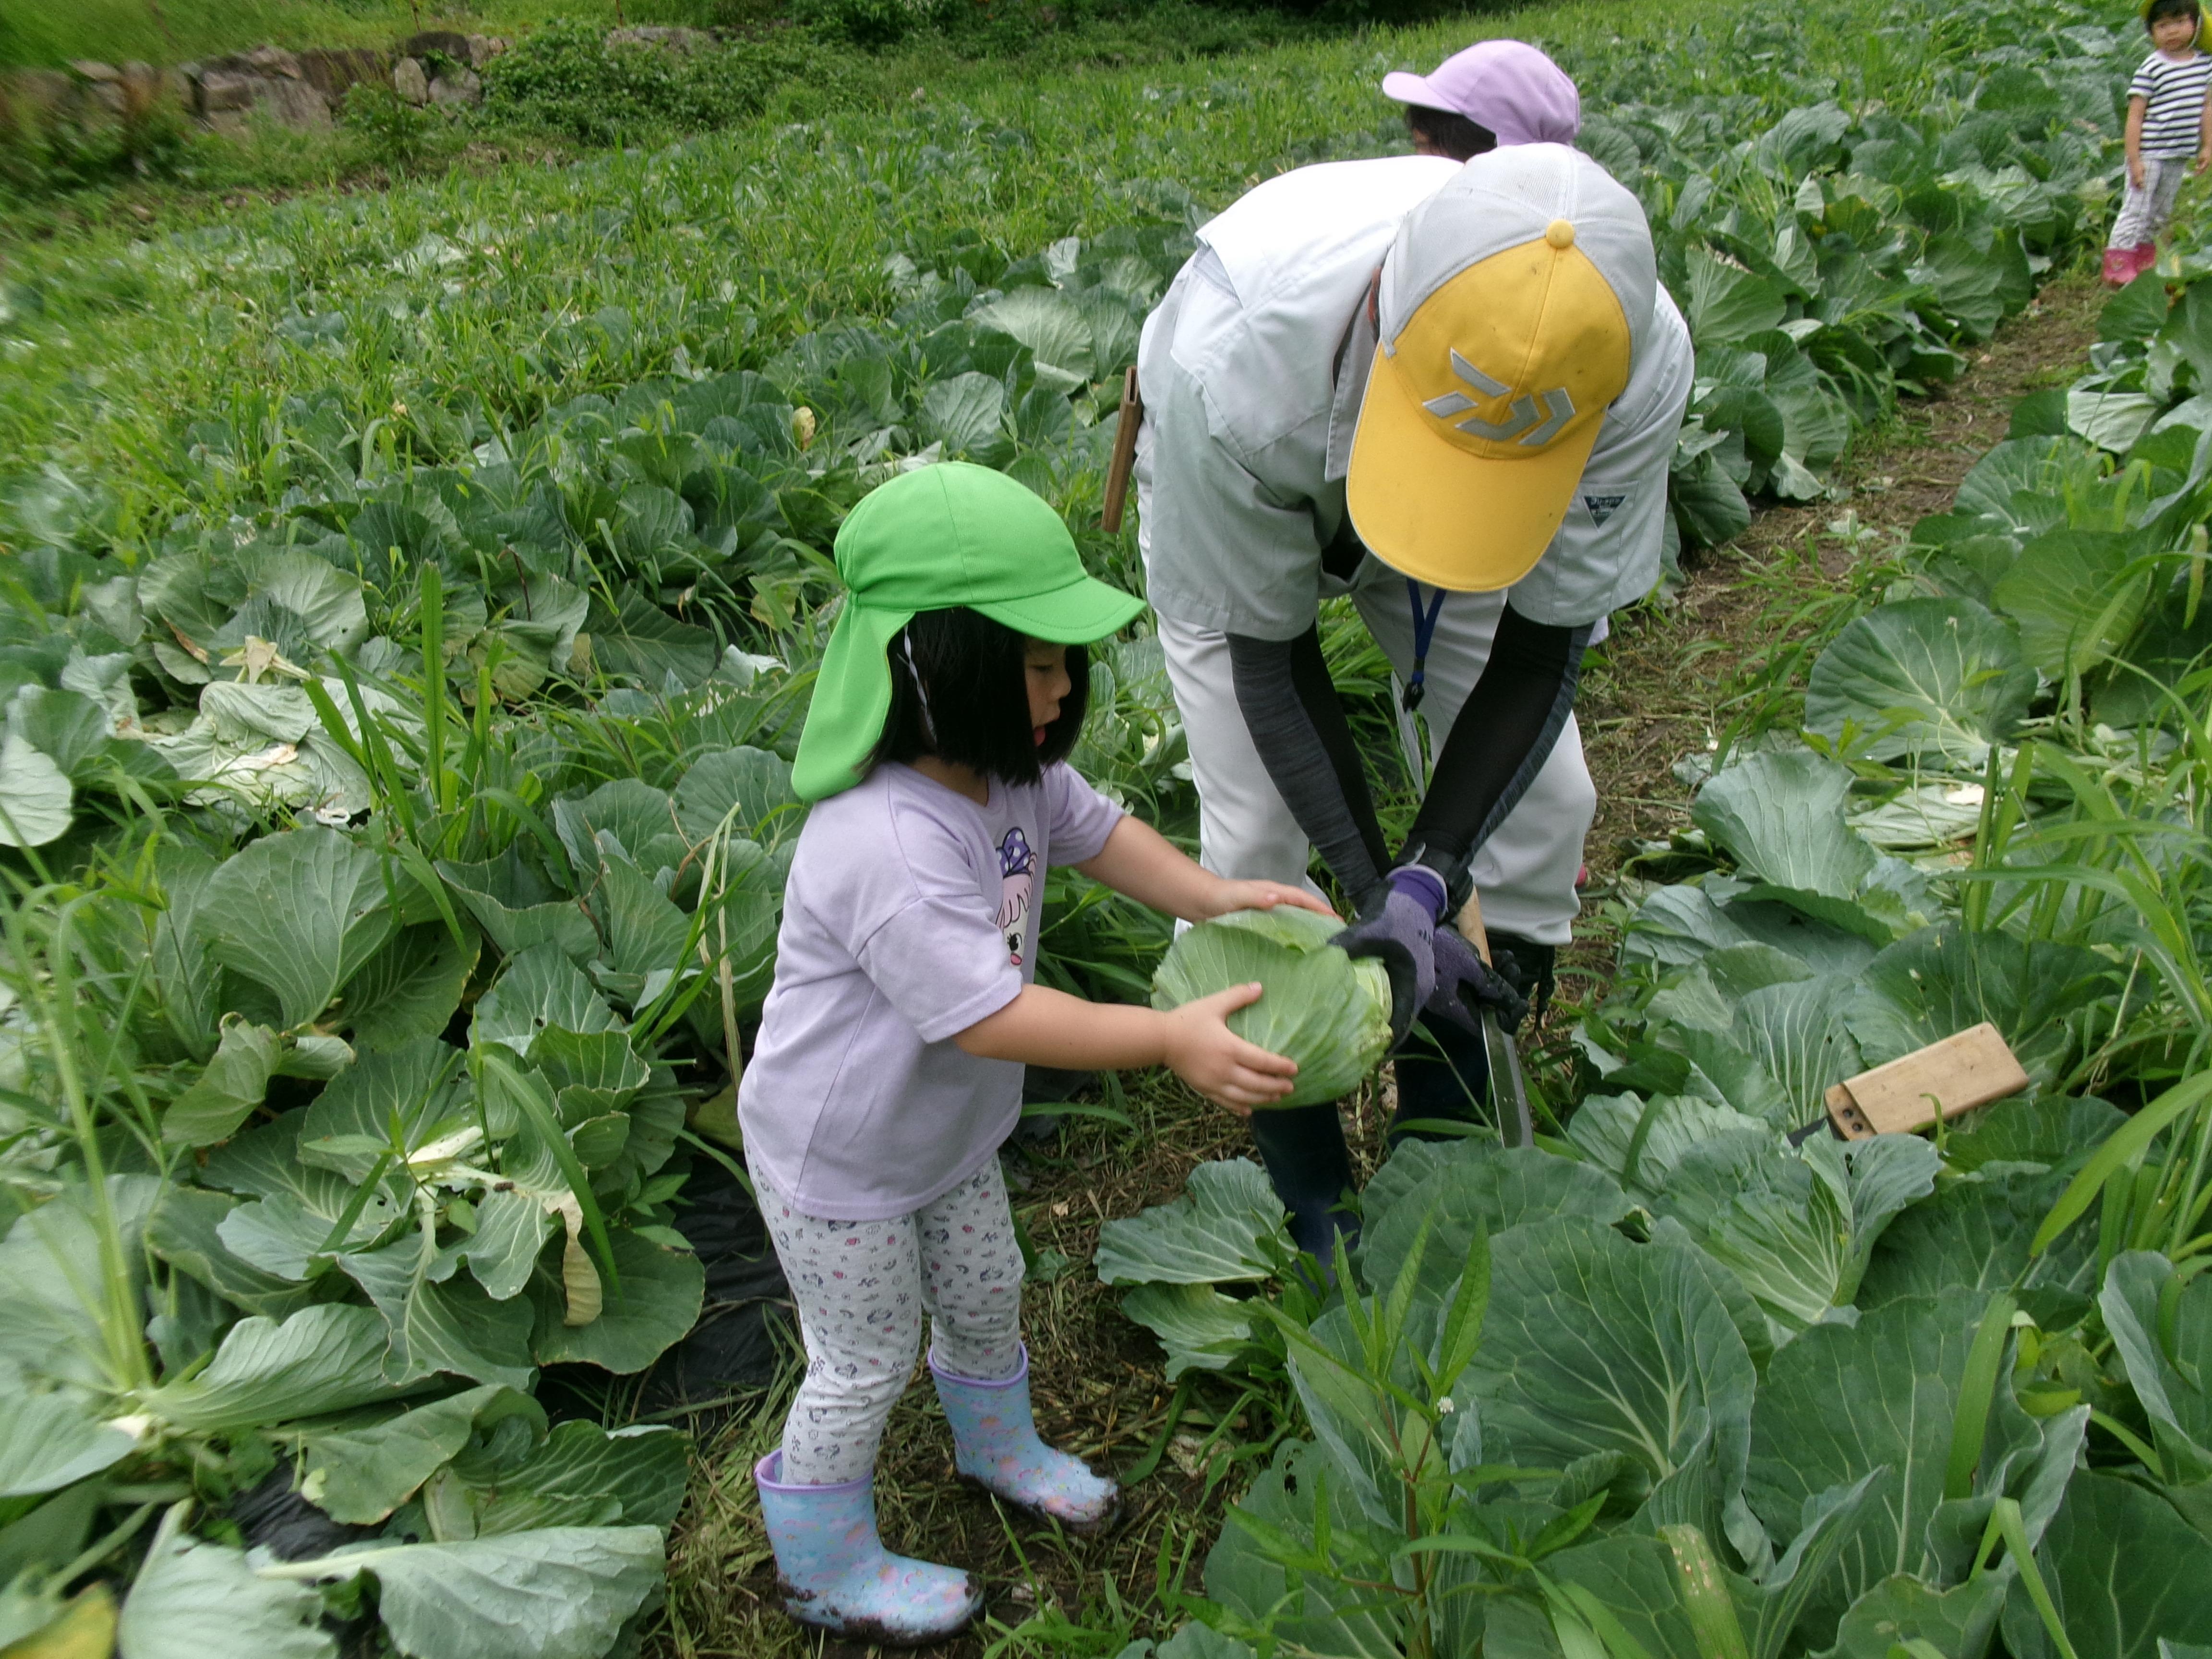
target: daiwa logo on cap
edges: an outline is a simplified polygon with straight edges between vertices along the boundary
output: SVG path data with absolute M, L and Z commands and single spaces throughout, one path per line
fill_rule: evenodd
M 1474 436 L 1500 443 L 1516 441 L 1523 447 L 1540 447 L 1552 441 L 1577 411 L 1565 386 L 1512 398 L 1512 389 L 1474 366 L 1455 348 L 1449 352 L 1451 367 L 1459 379 L 1493 401 L 1511 398 L 1509 421 L 1496 423 L 1476 416 L 1452 422 L 1451 417 L 1478 407 L 1476 401 L 1456 390 L 1422 403 L 1426 412 Z

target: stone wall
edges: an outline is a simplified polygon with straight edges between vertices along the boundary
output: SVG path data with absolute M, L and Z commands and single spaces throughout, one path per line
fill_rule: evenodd
M 82 125 L 143 120 L 165 109 L 181 114 L 211 130 L 237 134 L 257 118 L 294 131 L 330 127 L 349 89 L 362 82 L 390 86 L 401 98 L 417 106 L 471 106 L 483 99 L 480 70 L 508 44 L 496 38 L 434 30 L 415 35 L 387 51 L 368 48 L 321 48 L 295 52 L 271 46 L 161 70 L 143 63 L 72 62 L 67 70 L 0 70 L 0 139 L 20 125 L 63 122 Z

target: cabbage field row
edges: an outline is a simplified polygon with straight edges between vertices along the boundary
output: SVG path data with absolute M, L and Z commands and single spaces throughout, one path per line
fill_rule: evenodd
M 343 202 L 306 201 L 155 243 L 28 256 L 0 293 L 6 605 L 0 608 L 0 836 L 11 879 L 0 1016 L 0 1649 L 39 1633 L 136 1658 L 336 1654 L 343 1631 L 417 1659 L 595 1659 L 645 1639 L 690 1462 L 681 1434 L 572 1414 L 577 1390 L 650 1368 L 698 1318 L 705 1276 L 682 1231 L 686 1183 L 730 1162 L 712 1128 L 762 998 L 798 806 L 787 766 L 835 593 L 826 556 L 842 514 L 893 471 L 954 455 L 1004 467 L 1061 507 L 1097 569 L 1137 586 L 1132 540 L 1096 523 L 1119 369 L 1200 219 L 1257 167 L 1391 146 L 1354 59 L 1308 112 L 1297 64 L 1113 93 L 1131 135 L 1103 175 L 1061 131 L 935 108 Z M 1249 1165 L 1201 1168 L 1181 1206 L 1109 1226 L 1097 1262 L 1182 1372 L 1288 1353 L 1307 1427 L 1240 1504 L 1206 1574 L 1213 1613 L 1168 1644 L 1177 1655 L 1457 1653 L 1476 1629 L 1583 1656 L 1887 1649 L 1898 1632 L 1970 1656 L 1998 1622 L 2021 1659 L 2110 1571 L 2166 1596 L 2203 1596 L 2212 1421 L 2192 1355 L 2212 1320 L 2189 1288 L 2206 1174 L 2197 1054 L 2212 991 L 2195 951 L 2203 723 L 2188 719 L 2203 574 L 2197 293 L 2164 315 L 2144 283 L 2116 303 L 2092 380 L 2041 400 L 1898 568 L 1896 593 L 1828 644 L 1795 734 L 1732 748 L 1632 930 L 1621 983 L 1583 1032 L 1593 1096 L 1544 1152 L 1407 1151 L 1371 1187 L 1353 1297 L 1321 1311 L 1285 1276 L 1279 1212 Z M 2087 4 L 1998 3 L 1970 14 L 1906 0 L 1810 17 L 1709 6 L 1647 35 L 1562 45 L 1591 109 L 1585 144 L 1644 199 L 1700 351 L 1671 498 L 1680 544 L 1725 541 L 1759 497 L 1814 498 L 1851 432 L 1936 383 L 2100 228 L 2132 24 Z M 1932 1146 L 1781 1144 L 1826 1082 L 1966 1019 L 2011 1033 L 2044 1092 Z M 1079 767 L 1137 810 L 1187 829 L 1188 771 L 1156 645 L 1139 636 L 1103 651 Z M 1066 884 L 1047 923 L 1048 969 L 1097 994 L 1143 994 L 1161 926 Z M 274 1481 L 319 1517 L 315 1548 L 246 1550 L 236 1500 Z M 2081 1657 L 2148 1650 L 2079 1626 Z
M 1104 1229 L 1097 1268 L 1163 1343 L 1170 1374 L 1289 1372 L 1310 1433 L 1280 1443 L 1205 1565 L 1211 1624 L 1161 1644 L 1163 1659 L 1467 1653 L 1478 1638 L 1577 1659 L 1821 1653 L 1844 1659 L 2185 1656 L 2212 1643 L 2212 1085 L 2208 915 L 2207 520 L 2212 518 L 2212 252 L 2187 245 L 2106 305 L 2088 374 L 2018 404 L 2008 434 L 1867 584 L 1880 602 L 1832 617 L 1786 714 L 1676 767 L 1698 790 L 1688 827 L 1633 860 L 1619 975 L 1572 1036 L 1588 1091 L 1555 1138 L 1525 1152 L 1479 1140 L 1401 1147 L 1367 1187 L 1351 1294 L 1324 1310 L 1291 1277 L 1281 1208 L 1255 1164 L 1202 1165 L 1182 1199 Z M 1822 1120 L 1829 1085 L 1986 1019 L 2005 1034 L 2033 1086 L 1936 1134 L 1834 1140 Z

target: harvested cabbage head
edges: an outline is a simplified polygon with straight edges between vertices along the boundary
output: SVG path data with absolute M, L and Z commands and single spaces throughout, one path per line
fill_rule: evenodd
M 1340 922 L 1293 906 L 1233 913 L 1191 927 L 1170 949 L 1153 977 L 1152 1006 L 1164 1011 L 1243 982 L 1258 981 L 1266 989 L 1259 1000 L 1229 1015 L 1229 1029 L 1250 1042 L 1296 1060 L 1299 1067 L 1291 1095 L 1267 1105 L 1285 1108 L 1333 1100 L 1352 1091 L 1379 1061 L 1389 1046 L 1392 999 L 1387 972 L 1376 959 L 1354 959 L 1328 942 L 1342 929 Z

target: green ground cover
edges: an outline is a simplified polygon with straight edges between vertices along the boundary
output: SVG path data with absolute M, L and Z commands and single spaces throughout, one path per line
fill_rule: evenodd
M 57 68 L 73 59 L 170 63 L 248 49 L 267 42 L 290 48 L 351 46 L 384 46 L 422 29 L 513 36 L 556 17 L 577 17 L 614 27 L 617 0 L 488 0 L 482 3 L 410 5 L 407 0 L 84 0 L 68 6 L 13 5 L 0 13 L 0 64 Z M 628 0 L 619 8 L 627 23 L 707 27 L 740 21 L 739 9 L 676 0 Z
M 1132 0 L 448 0 L 416 5 L 410 0 L 88 0 L 70 8 L 15 6 L 0 15 L 0 65 L 59 68 L 74 59 L 173 63 L 273 44 L 296 50 L 319 46 L 386 46 L 422 31 L 440 30 L 521 40 L 552 22 L 574 21 L 598 27 L 673 26 L 756 37 L 791 23 L 811 38 L 878 51 L 919 37 L 967 56 L 1029 54 L 1042 45 L 1062 52 L 1151 59 L 1182 49 L 1216 53 L 1273 40 L 1343 31 L 1361 22 L 1406 22 L 1443 9 L 1426 0 L 1360 0 L 1280 10 Z
M 1467 23 L 1297 44 L 1230 63 L 935 81 L 894 100 L 647 149 L 246 209 L 152 240 L 106 230 L 21 246 L 0 292 L 0 532 L 11 556 L 0 623 L 0 835 L 13 887 L 0 1018 L 0 1640 L 115 1620 L 129 1659 L 199 1653 L 189 1610 L 212 1598 L 279 1652 L 332 1653 L 340 1622 L 408 1655 L 608 1653 L 654 1630 L 663 1537 L 684 1495 L 682 1437 L 623 1430 L 619 1389 L 690 1328 L 702 1277 L 679 1231 L 686 1181 L 728 1162 L 712 1117 L 757 1014 L 793 830 L 787 762 L 834 592 L 824 557 L 842 512 L 893 468 L 954 455 L 1007 468 L 1065 512 L 1094 568 L 1139 586 L 1132 538 L 1097 526 L 1117 370 L 1203 215 L 1279 167 L 1402 145 L 1375 79 L 1465 43 Z M 1980 1655 L 1996 1623 L 2014 1655 L 2146 1653 L 2143 1622 L 2082 1611 L 2123 1571 L 2175 1585 L 2169 1633 L 2199 1643 L 2204 1429 L 2192 1426 L 2203 1180 L 2200 614 L 2204 472 L 2197 305 L 2147 283 L 2114 307 L 2093 382 L 2023 410 L 2020 431 L 1836 629 L 1802 704 L 1781 684 L 1719 755 L 1692 836 L 1652 851 L 1620 985 L 1581 1034 L 1590 1099 L 1558 1102 L 1543 1151 L 1413 1148 L 1370 1188 L 1368 1242 L 1327 1306 L 1297 1291 L 1268 1196 L 1249 1166 L 1208 1165 L 1183 1208 L 1110 1226 L 1097 1264 L 1165 1344 L 1180 1388 L 1270 1390 L 1285 1436 L 1218 1546 L 1174 1655 L 1459 1653 L 1477 1636 L 1571 1656 L 1818 1651 Z M 1759 498 L 1815 499 L 1850 434 L 1942 380 L 2103 222 L 2130 21 L 2088 4 L 1771 11 L 1696 3 L 1550 9 L 1483 25 L 1546 39 L 1583 86 L 1589 149 L 1641 193 L 1699 345 L 1698 386 L 1672 480 L 1677 544 L 1725 541 Z M 1826 1084 L 1966 1012 L 1996 1018 L 2033 1063 L 2039 1100 L 1947 1143 L 1784 1144 Z M 1079 767 L 1175 833 L 1194 807 L 1158 649 L 1140 634 L 1104 650 Z M 1157 920 L 1058 881 L 1046 932 L 1049 971 L 1092 994 L 1140 997 L 1164 936 Z M 278 1565 L 238 1551 L 232 1500 L 281 1464 L 367 1548 Z M 1378 660 L 1340 617 L 1328 649 L 1367 721 L 1388 719 Z M 1206 1217 L 1211 1272 L 1163 1244 Z
M 115 119 L 97 108 L 52 111 L 24 99 L 0 110 L 0 244 L 129 212 L 143 222 L 173 217 L 210 196 L 380 185 L 462 161 L 479 173 L 508 161 L 543 165 L 599 149 L 645 146 L 764 118 L 787 123 L 834 110 L 874 111 L 922 84 L 957 100 L 970 88 L 1103 65 L 1121 68 L 1243 53 L 1285 41 L 1341 38 L 1364 20 L 1436 11 L 1433 3 L 1335 0 L 1317 12 L 1216 7 L 1173 0 L 797 0 L 786 6 L 727 0 L 591 0 L 577 6 L 526 0 L 422 15 L 395 4 L 151 8 L 131 3 L 0 15 L 0 64 L 58 64 L 86 58 L 169 63 L 260 44 L 389 46 L 424 27 L 501 35 L 510 48 L 489 67 L 481 106 L 413 108 L 368 85 L 349 93 L 332 127 L 293 130 L 260 120 L 219 135 L 200 129 L 166 98 Z M 695 31 L 680 48 L 608 40 L 614 25 L 683 25 Z

